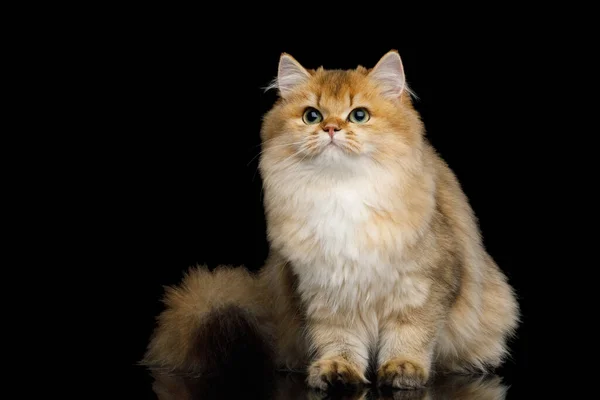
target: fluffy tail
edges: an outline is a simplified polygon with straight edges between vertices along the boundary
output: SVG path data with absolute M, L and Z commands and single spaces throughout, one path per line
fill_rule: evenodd
M 167 288 L 164 300 L 166 308 L 157 318 L 158 324 L 150 340 L 147 351 L 141 363 L 154 371 L 192 376 L 199 376 L 234 372 L 249 367 L 253 371 L 271 369 L 273 360 L 271 315 L 268 308 L 267 294 L 258 278 L 242 267 L 220 266 L 211 272 L 205 267 L 192 268 L 185 275 L 179 286 Z

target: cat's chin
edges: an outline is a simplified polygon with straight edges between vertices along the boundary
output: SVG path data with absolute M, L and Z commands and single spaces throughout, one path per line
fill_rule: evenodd
M 348 158 L 350 155 L 345 152 L 339 145 L 332 143 L 328 143 L 330 144 L 325 145 L 322 150 L 317 157 L 323 161 L 330 161 L 334 162 L 343 160 Z
M 320 166 L 321 167 L 332 167 L 338 170 L 352 170 L 357 167 L 361 155 L 357 153 L 351 153 L 344 149 L 340 145 L 328 144 L 322 148 L 320 152 L 313 157 L 311 162 Z

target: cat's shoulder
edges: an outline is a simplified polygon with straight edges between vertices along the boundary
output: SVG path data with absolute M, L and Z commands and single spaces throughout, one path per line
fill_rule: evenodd
M 448 192 L 455 196 L 461 197 L 461 199 L 464 195 L 458 178 L 454 171 L 448 163 L 431 143 L 430 141 L 424 138 L 423 157 L 424 164 L 429 173 L 434 177 L 434 181 L 436 182 L 437 192 Z

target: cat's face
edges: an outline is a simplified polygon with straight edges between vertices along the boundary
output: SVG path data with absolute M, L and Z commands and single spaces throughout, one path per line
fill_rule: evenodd
M 264 150 L 282 162 L 293 162 L 297 165 L 329 166 L 345 168 L 355 166 L 362 160 L 384 162 L 406 155 L 419 139 L 422 131 L 420 121 L 410 102 L 410 96 L 406 87 L 400 58 L 396 52 L 389 52 L 371 71 L 362 67 L 352 70 L 306 70 L 296 61 L 288 55 L 282 55 L 276 84 L 282 97 L 265 117 L 262 134 Z

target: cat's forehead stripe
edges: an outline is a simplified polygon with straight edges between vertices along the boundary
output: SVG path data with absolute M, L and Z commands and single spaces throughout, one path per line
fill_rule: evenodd
M 328 95 L 337 99 L 337 100 L 341 100 L 344 96 L 350 89 L 351 83 L 347 72 L 343 71 L 331 71 L 323 75 L 322 86 L 324 90 Z
M 315 104 L 319 108 L 329 105 L 330 106 L 334 104 L 340 105 L 341 102 L 346 107 L 352 107 L 356 95 L 352 78 L 350 73 L 346 71 L 327 71 L 320 76 L 317 81 L 318 87 L 315 94 L 316 98 Z

